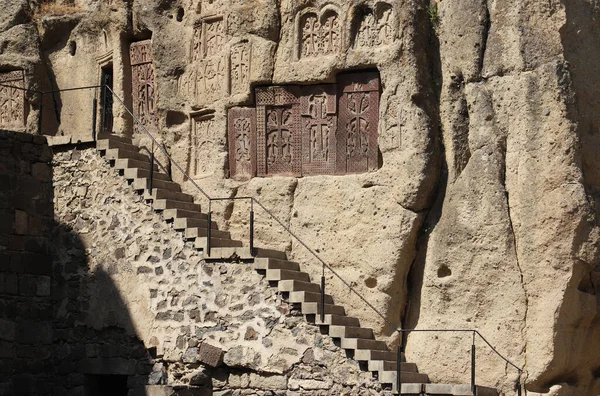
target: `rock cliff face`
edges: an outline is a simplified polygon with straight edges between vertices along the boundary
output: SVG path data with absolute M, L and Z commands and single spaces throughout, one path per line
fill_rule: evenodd
M 80 0 L 50 4 L 11 0 L 0 10 L 0 80 L 40 91 L 109 82 L 118 98 L 110 107 L 97 90 L 44 94 L 0 91 L 2 114 L 0 126 L 36 132 L 41 113 L 42 132 L 75 141 L 92 139 L 93 97 L 99 99 L 96 130 L 132 135 L 140 146 L 153 146 L 118 101 L 122 100 L 189 176 L 212 196 L 255 196 L 375 306 L 392 324 L 408 328 L 477 328 L 506 357 L 523 368 L 528 391 L 556 395 L 597 395 L 600 387 L 600 287 L 597 216 L 600 193 L 599 153 L 600 75 L 596 59 L 600 51 L 599 8 L 592 0 L 534 1 L 326 1 L 256 0 L 102 1 Z M 410 333 L 407 338 L 407 357 L 438 382 L 468 381 L 470 340 L 455 334 Z M 319 277 L 321 268 L 303 247 L 257 209 L 256 240 L 264 246 L 284 247 L 312 276 Z M 478 343 L 478 381 L 512 392 L 517 374 L 484 345 Z M 330 293 L 346 303 L 350 312 L 395 344 L 398 335 L 330 274 L 326 273 Z M 247 236 L 247 206 L 240 202 L 214 205 L 215 216 L 235 237 Z M 190 192 L 198 193 L 164 154 L 157 157 Z

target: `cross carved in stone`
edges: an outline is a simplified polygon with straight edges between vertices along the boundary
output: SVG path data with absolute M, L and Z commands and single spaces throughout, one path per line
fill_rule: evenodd
M 302 56 L 315 56 L 319 54 L 320 50 L 320 32 L 321 28 L 316 15 L 312 14 L 307 16 L 306 15 L 304 25 L 302 28 Z
M 358 93 L 352 93 L 348 95 L 348 109 L 352 118 L 347 125 L 347 131 L 346 154 L 348 158 L 357 157 L 362 157 L 367 156 L 369 144 L 369 122 L 366 114 L 369 108 L 369 93 L 360 92 Z
M 309 126 L 310 140 L 310 160 L 313 161 L 322 160 L 327 161 L 329 153 L 330 125 L 327 115 L 327 98 L 325 94 L 319 95 L 311 95 L 308 108 L 311 119 Z
M 336 14 L 330 14 L 327 18 L 321 29 L 322 37 L 322 46 L 324 54 L 336 53 L 340 46 L 340 32 L 338 19 Z
M 267 118 L 267 163 L 271 164 L 282 163 L 292 163 L 292 149 L 291 145 L 292 133 L 292 111 L 288 108 L 276 108 L 268 110 Z
M 138 116 L 142 124 L 147 125 L 152 122 L 152 116 L 154 113 L 154 75 L 152 67 L 152 64 L 144 64 L 135 67 L 138 69 L 138 88 L 137 92 L 138 96 Z
M 236 137 L 236 161 L 241 162 L 251 162 L 250 143 L 250 121 L 245 118 L 240 118 L 236 120 L 234 125 Z

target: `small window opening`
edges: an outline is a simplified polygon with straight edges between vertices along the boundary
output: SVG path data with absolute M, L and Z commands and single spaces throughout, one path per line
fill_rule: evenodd
M 77 46 L 75 41 L 70 41 L 69 44 L 69 52 L 71 56 L 74 56 L 76 54 Z

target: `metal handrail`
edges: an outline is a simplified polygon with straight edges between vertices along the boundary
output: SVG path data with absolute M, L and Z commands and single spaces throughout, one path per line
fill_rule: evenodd
M 253 221 L 254 215 L 253 206 L 255 202 L 268 216 L 274 220 L 291 236 L 299 243 L 315 258 L 322 264 L 321 304 L 321 317 L 324 317 L 324 308 L 325 282 L 324 273 L 326 268 L 334 275 L 387 324 L 396 328 L 396 324 L 391 322 L 363 296 L 328 264 L 310 247 L 276 216 L 254 197 L 210 197 L 173 158 L 125 104 L 123 100 L 107 85 L 103 85 L 110 93 L 111 93 L 135 122 L 152 140 L 153 148 L 151 155 L 152 163 L 154 159 L 154 145 L 156 144 L 163 153 L 182 174 L 209 202 L 208 225 L 208 243 L 210 247 L 210 209 L 212 201 L 239 200 L 250 200 L 252 206 L 251 213 L 251 229 L 250 242 L 251 252 L 253 248 Z M 395 328 L 399 334 L 414 332 L 469 332 L 473 334 L 472 365 L 472 379 L 473 393 L 476 393 L 474 382 L 475 352 L 475 335 L 479 336 L 491 350 L 508 364 L 518 371 L 519 379 L 518 390 L 520 396 L 521 392 L 520 380 L 524 370 L 513 363 L 501 354 L 497 350 L 478 330 L 470 329 L 409 329 Z M 0 83 L 0 85 L 41 94 L 88 89 L 102 88 L 102 85 L 89 86 L 46 91 L 39 91 L 5 85 Z M 401 393 L 400 374 L 401 354 L 404 348 L 404 341 L 401 334 L 398 349 L 397 379 L 399 392 Z

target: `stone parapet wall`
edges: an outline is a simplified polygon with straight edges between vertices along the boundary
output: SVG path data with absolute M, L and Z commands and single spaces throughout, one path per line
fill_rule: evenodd
M 47 145 L 45 137 L 0 130 L 0 394 L 43 394 L 47 392 L 48 361 L 52 348 L 52 313 L 51 284 L 52 268 L 48 242 L 48 237 L 53 221 L 51 151 Z

